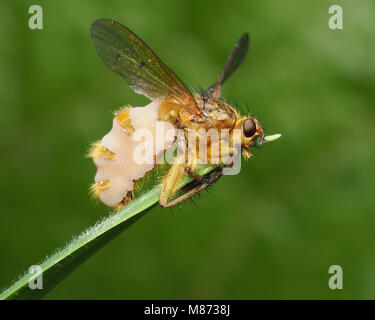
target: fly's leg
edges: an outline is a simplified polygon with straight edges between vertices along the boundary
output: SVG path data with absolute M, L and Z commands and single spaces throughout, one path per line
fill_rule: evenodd
M 186 166 L 185 169 L 184 168 L 186 174 L 187 174 L 198 182 L 203 183 L 203 182 L 205 179 L 204 177 L 199 175 L 199 174 L 194 173 L 192 169 L 188 166 Z
M 177 198 L 169 202 L 167 200 L 170 198 L 163 198 L 164 202 L 160 201 L 160 205 L 164 207 L 171 207 L 187 199 L 202 190 L 208 187 L 220 179 L 223 174 L 223 171 L 221 167 L 215 168 L 216 171 L 214 175 L 206 176 L 201 176 L 193 172 L 190 167 L 183 166 L 183 171 L 194 179 L 193 184 L 190 190 L 185 193 Z M 177 187 L 171 195 L 179 189 Z
M 170 168 L 161 185 L 160 196 L 159 204 L 163 207 L 168 207 L 168 200 L 172 195 L 176 193 L 178 189 L 179 183 L 184 173 L 184 169 L 185 165 L 174 163 L 176 164 L 172 164 L 171 168 Z
M 159 205 L 163 207 L 171 207 L 183 201 L 216 182 L 223 174 L 223 167 L 231 167 L 233 164 L 233 160 L 223 166 L 217 167 L 214 175 L 210 174 L 202 176 L 193 172 L 194 167 L 188 166 L 182 162 L 178 161 L 172 165 L 161 185 Z M 180 182 L 184 174 L 187 174 L 195 180 L 186 186 L 188 188 L 186 192 L 174 200 L 168 202 L 168 200 L 180 190 L 179 188 Z M 228 158 L 233 151 L 230 148 L 227 152 L 223 153 L 216 157 L 210 156 L 211 162 L 213 164 L 218 164 L 224 159 Z

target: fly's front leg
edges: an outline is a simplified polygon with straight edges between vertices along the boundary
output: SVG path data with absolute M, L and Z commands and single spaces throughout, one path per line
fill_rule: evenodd
M 188 166 L 186 166 L 185 169 L 185 173 L 189 175 L 191 177 L 197 181 L 201 183 L 203 183 L 203 176 L 201 176 L 198 174 L 194 173 L 192 169 Z
M 185 169 L 186 174 L 187 174 L 198 182 L 203 185 L 205 184 L 208 186 L 212 184 L 218 180 L 222 175 L 223 171 L 221 167 L 218 167 L 213 170 L 216 171 L 215 175 L 211 176 L 210 175 L 202 176 L 193 172 L 193 171 L 190 167 L 186 166 Z

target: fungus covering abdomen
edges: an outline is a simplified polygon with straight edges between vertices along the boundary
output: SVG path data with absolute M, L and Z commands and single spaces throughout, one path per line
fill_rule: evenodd
M 155 166 L 155 156 L 157 156 L 172 145 L 176 133 L 173 125 L 164 121 L 158 121 L 159 107 L 159 102 L 155 101 L 144 107 L 139 107 L 131 108 L 125 120 L 133 130 L 128 130 L 120 124 L 124 122 L 123 115 L 121 118 L 121 112 L 114 118 L 112 130 L 101 139 L 101 144 L 113 154 L 113 158 L 103 156 L 94 150 L 92 153 L 94 162 L 97 167 L 97 172 L 95 178 L 97 184 L 106 183 L 106 187 L 100 190 L 99 197 L 102 202 L 108 206 L 113 207 L 117 206 L 126 196 L 128 192 L 133 190 L 134 182 L 142 177 Z

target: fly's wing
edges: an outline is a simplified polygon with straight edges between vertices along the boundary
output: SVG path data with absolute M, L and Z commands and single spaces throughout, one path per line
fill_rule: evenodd
M 126 27 L 112 20 L 106 19 L 99 19 L 92 24 L 90 29 L 92 41 L 99 55 L 108 67 L 123 77 L 135 92 L 143 95 L 152 100 L 167 98 L 172 99 L 187 110 L 196 115 L 202 115 L 193 96 L 174 72 L 167 67 L 145 43 Z
M 248 50 L 249 44 L 249 35 L 245 32 L 236 44 L 228 58 L 222 71 L 216 83 L 204 91 L 203 95 L 207 96 L 211 96 L 215 98 L 219 98 L 222 84 L 226 81 L 242 62 L 246 55 Z

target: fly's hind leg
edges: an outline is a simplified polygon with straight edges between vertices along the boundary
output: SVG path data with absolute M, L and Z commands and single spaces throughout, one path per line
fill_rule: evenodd
M 188 190 L 186 192 L 177 198 L 173 200 L 168 202 L 169 197 L 179 190 L 177 187 L 171 192 L 167 195 L 163 195 L 163 190 L 165 190 L 162 185 L 162 191 L 159 202 L 162 207 L 171 207 L 189 198 L 200 191 L 208 187 L 220 179 L 223 174 L 223 171 L 221 167 L 216 168 L 215 171 L 216 171 L 214 175 L 209 174 L 204 176 L 201 176 L 193 172 L 191 168 L 183 165 L 178 165 L 180 166 L 179 171 L 181 177 L 183 173 L 185 173 L 192 177 L 194 180 L 183 188 Z M 175 185 L 178 186 L 178 183 Z

